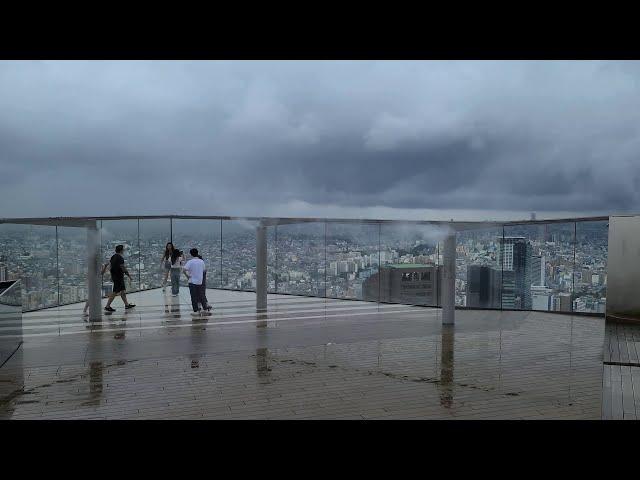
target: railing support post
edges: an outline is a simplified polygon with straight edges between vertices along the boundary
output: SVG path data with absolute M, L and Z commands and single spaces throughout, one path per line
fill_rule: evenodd
M 455 232 L 450 232 L 445 239 L 444 244 L 443 266 L 442 283 L 442 325 L 454 325 L 455 321 L 455 290 L 456 258 L 456 239 Z
M 266 312 L 267 308 L 267 244 L 266 227 L 262 220 L 256 228 L 256 308 L 258 312 Z
M 88 277 L 87 281 L 89 310 L 89 317 L 90 321 L 98 322 L 102 321 L 101 290 L 101 284 L 99 276 L 100 262 L 100 238 L 97 222 L 87 228 L 87 243 L 88 265 Z

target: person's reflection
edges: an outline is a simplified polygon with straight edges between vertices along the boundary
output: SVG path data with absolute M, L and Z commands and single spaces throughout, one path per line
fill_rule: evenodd
M 174 318 L 181 318 L 180 300 L 180 296 L 170 296 L 169 299 L 169 311 L 170 315 Z
M 191 350 L 189 357 L 191 361 L 191 369 L 200 368 L 200 362 L 204 346 L 208 321 L 206 317 L 202 318 L 196 318 L 192 319 L 192 324 L 190 328 Z
M 117 326 L 122 327 L 115 331 L 114 336 L 113 338 L 117 340 L 124 340 L 126 337 L 126 322 L 127 318 L 129 315 L 129 311 L 124 310 L 126 311 L 123 312 L 122 322 Z
M 454 365 L 454 326 L 442 326 L 442 336 L 441 361 L 440 384 L 441 393 L 440 398 L 440 404 L 446 408 L 450 408 L 453 403 L 453 387 Z
M 167 318 L 165 323 L 167 327 L 167 334 L 172 334 L 174 333 L 179 329 L 171 327 L 181 324 L 181 317 L 180 298 L 177 296 L 165 296 L 165 311 Z
M 260 379 L 260 383 L 269 383 L 270 379 L 270 374 L 271 368 L 269 364 L 269 352 L 268 348 L 262 347 L 256 349 L 256 367 L 258 378 Z

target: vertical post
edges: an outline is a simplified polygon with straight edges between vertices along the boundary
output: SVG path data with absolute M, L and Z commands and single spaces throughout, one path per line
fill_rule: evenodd
M 570 310 L 572 313 L 574 309 L 575 289 L 575 279 L 576 259 L 576 255 L 577 233 L 577 222 L 574 222 L 573 243 L 572 241 L 573 247 L 573 254 L 572 277 L 572 285 L 570 299 L 571 299 L 570 306 Z
M 275 237 L 274 245 L 275 255 L 274 253 L 275 259 L 274 258 L 275 263 L 275 293 L 278 293 L 279 272 L 278 267 L 278 227 L 277 223 L 274 227 L 275 231 L 274 233 Z
M 137 234 L 138 256 L 138 290 L 142 292 L 141 283 L 141 254 L 140 233 L 140 220 L 138 217 L 137 222 Z
M 264 312 L 267 308 L 267 246 L 266 227 L 261 220 L 259 224 L 256 228 L 256 308 L 258 312 Z
M 59 242 L 58 231 L 58 227 L 56 224 L 55 228 L 56 242 L 56 276 L 57 296 L 57 300 L 56 305 L 60 305 L 60 279 L 59 256 Z
M 101 287 L 99 279 L 100 245 L 100 235 L 97 221 L 87 228 L 87 242 L 88 264 L 88 280 L 87 284 L 88 288 L 89 316 L 90 321 L 102 321 L 101 294 Z
M 500 263 L 501 273 L 501 283 L 500 300 L 501 304 L 500 308 L 501 312 L 503 309 L 504 287 L 504 249 L 505 229 L 503 224 L 502 229 L 502 240 L 500 244 L 499 243 L 499 248 L 498 252 L 499 252 L 498 258 Z
M 327 223 L 325 220 L 324 225 L 324 297 L 327 298 L 327 269 L 329 268 L 327 262 Z
M 380 303 L 381 299 L 381 279 L 382 281 L 381 274 L 381 223 L 379 223 L 378 226 L 378 281 L 378 303 Z
M 446 237 L 444 242 L 443 269 L 442 282 L 443 280 L 442 297 L 442 325 L 453 325 L 455 322 L 455 293 L 456 239 L 455 232 L 449 232 Z

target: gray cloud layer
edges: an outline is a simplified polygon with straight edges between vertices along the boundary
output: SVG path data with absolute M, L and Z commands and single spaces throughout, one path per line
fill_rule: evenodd
M 640 210 L 640 62 L 154 62 L 93 62 L 0 62 L 0 149 L 2 202 L 0 216 L 97 215 L 178 213 L 189 214 L 377 216 L 419 218 L 464 212 L 465 218 L 501 217 L 490 211 L 607 213 Z

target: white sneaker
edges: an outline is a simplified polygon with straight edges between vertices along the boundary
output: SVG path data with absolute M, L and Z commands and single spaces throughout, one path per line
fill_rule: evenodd
M 191 316 L 197 317 L 201 316 L 200 312 L 191 312 Z

